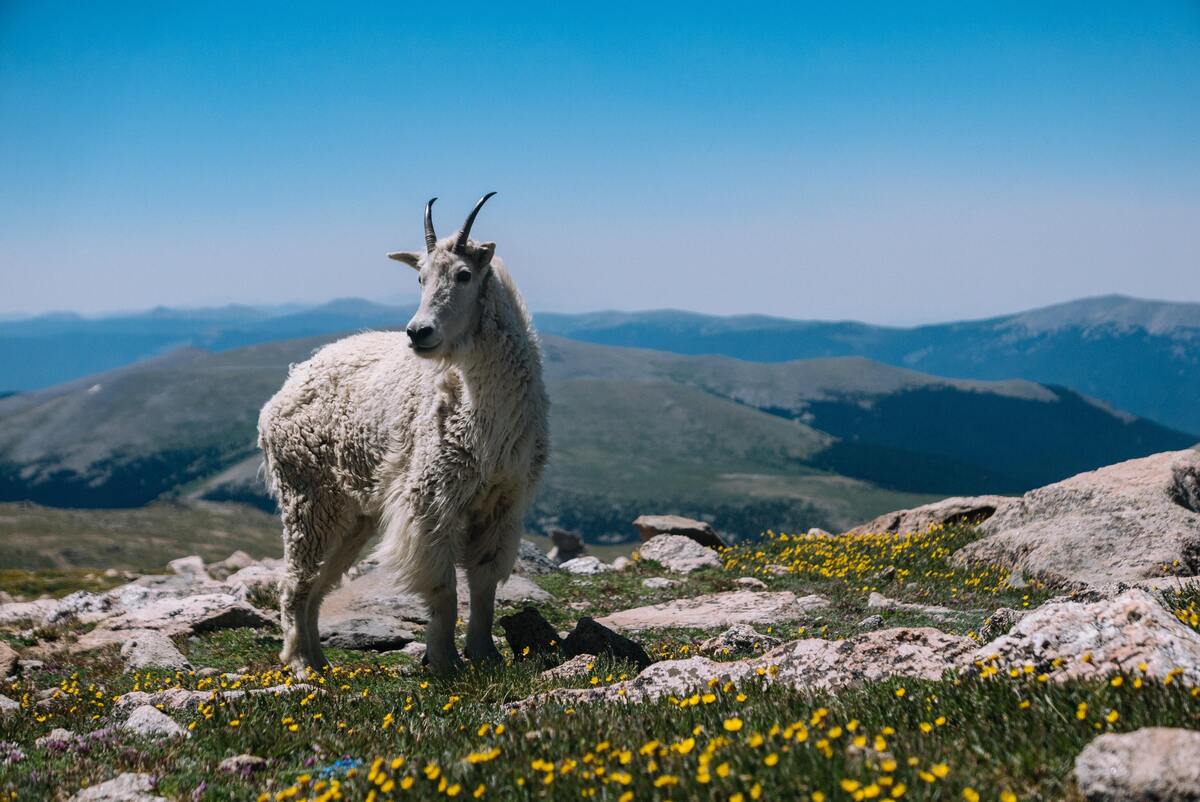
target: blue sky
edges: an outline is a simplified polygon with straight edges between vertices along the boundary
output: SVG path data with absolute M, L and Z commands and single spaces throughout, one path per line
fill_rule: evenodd
M 480 193 L 498 189 L 475 234 L 495 240 L 534 309 L 550 311 L 665 307 L 903 323 L 989 315 L 1107 291 L 1200 302 L 1200 3 L 575 4 L 87 3 L 7 0 L 0 10 L 0 313 L 304 301 L 356 295 L 389 302 L 415 294 L 415 277 L 382 254 L 420 245 L 422 202 L 437 194 L 440 231 L 451 231 Z

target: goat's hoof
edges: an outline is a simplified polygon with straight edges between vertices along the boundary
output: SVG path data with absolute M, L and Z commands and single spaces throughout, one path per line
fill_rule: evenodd
M 304 681 L 322 673 L 330 668 L 330 663 L 322 654 L 315 658 L 298 656 L 283 660 L 284 664 L 298 680 Z
M 422 665 L 427 668 L 430 672 L 440 677 L 447 677 L 452 676 L 462 670 L 463 663 L 460 657 L 456 653 L 450 660 L 438 660 L 436 661 L 430 660 L 428 650 L 422 659 Z
M 497 648 L 490 643 L 488 648 L 477 650 L 473 650 L 469 648 L 464 650 L 465 655 L 473 664 L 482 665 L 502 665 L 504 662 L 504 658 Z

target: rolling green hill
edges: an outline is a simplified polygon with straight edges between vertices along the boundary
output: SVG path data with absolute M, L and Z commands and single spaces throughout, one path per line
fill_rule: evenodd
M 552 400 L 552 460 L 529 522 L 536 531 L 556 525 L 578 529 L 593 539 L 630 537 L 630 520 L 643 512 L 674 512 L 713 519 L 722 530 L 749 536 L 771 526 L 843 528 L 882 511 L 956 493 L 1014 492 L 1121 459 L 1191 445 L 1195 438 L 1110 409 L 1064 389 L 1022 381 L 990 382 L 942 379 L 857 358 L 810 360 L 773 364 L 603 346 L 547 336 L 544 343 L 547 382 Z M 0 399 L 0 500 L 28 500 L 59 507 L 135 507 L 163 497 L 247 502 L 269 508 L 258 481 L 254 431 L 258 408 L 284 381 L 289 363 L 302 360 L 329 337 L 274 342 L 213 353 L 192 348 L 49 389 Z

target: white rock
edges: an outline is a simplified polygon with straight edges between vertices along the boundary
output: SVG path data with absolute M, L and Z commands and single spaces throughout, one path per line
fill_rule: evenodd
M 163 736 L 168 737 L 179 737 L 187 735 L 186 730 L 165 714 L 153 706 L 148 704 L 135 707 L 121 727 L 143 737 Z
M 71 797 L 68 802 L 168 802 L 165 798 L 152 793 L 155 787 L 154 778 L 148 774 L 123 773 L 113 779 L 81 790 Z
M 63 728 L 54 728 L 48 734 L 35 739 L 35 746 L 42 748 L 55 744 L 69 744 L 77 740 L 78 736 L 70 730 Z
M 221 580 L 240 570 L 256 564 L 255 560 L 244 551 L 236 550 L 223 560 L 209 564 L 206 568 L 206 573 L 214 579 Z
M 225 758 L 218 766 L 219 770 L 227 773 L 246 774 L 265 768 L 267 760 L 261 757 L 250 754 L 241 754 Z
M 11 602 L 4 604 L 0 604 L 0 626 L 10 626 L 18 624 L 31 623 L 35 625 L 43 624 L 48 616 L 58 607 L 58 601 L 51 599 L 40 599 L 35 601 L 23 602 Z
M 193 555 L 170 561 L 167 566 L 174 574 L 195 581 L 208 581 L 212 579 L 208 574 L 203 561 L 199 556 Z
M 722 563 L 716 551 L 701 545 L 688 537 L 677 535 L 658 535 L 645 542 L 638 550 L 641 559 L 657 562 L 668 570 L 685 574 L 706 567 L 720 567 Z
M 612 561 L 611 566 L 614 571 L 624 571 L 633 565 L 633 561 L 624 556 L 618 556 Z
M 171 635 L 192 633 L 238 627 L 259 627 L 269 625 L 270 621 L 246 602 L 228 593 L 204 593 L 180 598 L 161 598 L 144 606 L 135 608 L 104 622 L 106 628 L 115 630 L 132 629 L 155 629 Z
M 1077 784 L 1087 802 L 1200 802 L 1200 732 L 1173 728 L 1152 727 L 1121 734 L 1110 733 L 1096 737 L 1076 758 L 1074 771 Z
M 20 710 L 20 704 L 6 696 L 0 694 L 0 715 L 5 715 L 10 713 L 14 713 Z
M 1114 598 L 1091 603 L 1065 601 L 1048 603 L 1028 613 L 1006 634 L 979 648 L 974 656 L 978 661 L 994 663 L 1002 669 L 1032 665 L 1050 667 L 1055 660 L 1061 661 L 1061 667 L 1045 669 L 1056 680 L 1100 678 L 1121 671 L 1137 674 L 1139 664 L 1145 663 L 1147 676 L 1162 679 L 1174 670 L 1182 671 L 1180 681 L 1192 685 L 1200 684 L 1200 634 L 1189 628 L 1163 607 L 1146 590 L 1132 589 Z
M 250 592 L 277 587 L 285 574 L 285 570 L 282 566 L 272 567 L 260 563 L 256 563 L 237 570 L 230 574 L 224 581 L 234 594 L 240 598 L 246 598 Z
M 172 640 L 161 632 L 150 630 L 137 630 L 128 634 L 121 647 L 121 655 L 125 662 L 125 671 L 138 671 L 149 668 L 177 670 L 186 670 L 190 668 L 188 660 L 176 647 Z
M 680 582 L 663 577 L 648 577 L 641 582 L 644 588 L 655 590 L 664 589 L 676 586 Z
M 750 589 L 766 589 L 767 587 L 766 583 L 756 577 L 744 576 L 734 580 L 734 584 L 740 587 Z
M 965 546 L 955 554 L 955 562 L 998 564 L 1035 576 L 1094 585 L 1107 585 L 1161 576 L 1165 570 L 1178 575 L 1200 574 L 1200 461 L 1200 451 L 1188 450 L 1150 455 L 1085 473 L 1029 492 L 1014 503 L 1005 506 L 978 528 L 984 537 Z
M 595 556 L 588 555 L 571 559 L 563 562 L 559 565 L 560 569 L 575 575 L 593 575 L 608 572 L 614 570 L 612 566 L 605 563 Z
M 679 599 L 617 612 L 597 619 L 599 623 L 617 630 L 634 630 L 673 627 L 697 627 L 702 628 L 725 627 L 737 624 L 769 624 L 801 618 L 809 612 L 828 606 L 828 599 L 815 595 L 798 597 L 790 591 L 770 592 L 757 592 L 742 590 L 710 594 L 691 598 Z

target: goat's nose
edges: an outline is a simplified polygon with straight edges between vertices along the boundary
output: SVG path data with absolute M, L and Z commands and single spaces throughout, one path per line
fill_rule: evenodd
M 414 323 L 408 326 L 406 330 L 408 336 L 413 343 L 419 344 L 426 340 L 433 334 L 434 330 L 431 325 L 418 324 Z

